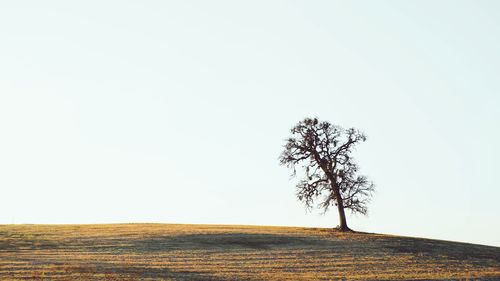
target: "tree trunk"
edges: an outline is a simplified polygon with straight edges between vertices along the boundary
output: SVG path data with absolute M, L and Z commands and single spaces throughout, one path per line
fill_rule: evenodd
M 342 199 L 341 199 L 339 195 L 339 199 L 337 203 L 338 210 L 339 216 L 339 230 L 344 231 L 351 231 L 347 224 L 346 219 L 344 207 Z
M 337 200 L 337 205 L 339 216 L 339 227 L 338 229 L 342 231 L 351 231 L 347 224 L 344 206 L 342 197 L 338 188 L 339 187 L 334 184 L 333 186 L 335 195 Z
M 337 185 L 335 176 L 332 174 L 326 165 L 321 159 L 318 154 L 314 151 L 315 160 L 321 165 L 320 167 L 322 168 L 330 182 L 332 188 L 337 201 L 337 205 L 339 216 L 339 228 L 337 228 L 341 231 L 351 231 L 347 224 L 342 196 L 341 197 L 339 186 Z

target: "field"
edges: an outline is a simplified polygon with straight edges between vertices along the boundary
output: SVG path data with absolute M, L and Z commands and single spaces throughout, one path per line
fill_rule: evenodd
M 0 225 L 0 280 L 311 280 L 478 280 L 500 280 L 500 248 L 494 247 L 452 242 L 376 234 L 360 233 L 341 233 L 328 229 L 244 226 L 205 225 L 135 224 L 106 225 Z

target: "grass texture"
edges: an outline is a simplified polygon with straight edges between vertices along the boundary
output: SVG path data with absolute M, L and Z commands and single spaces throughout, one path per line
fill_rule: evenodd
M 365 233 L 343 233 L 328 229 L 284 227 L 209 225 L 135 224 L 112 224 L 108 225 L 0 225 L 0 280 L 204 280 L 500 280 L 500 248 L 495 247 L 445 241 Z

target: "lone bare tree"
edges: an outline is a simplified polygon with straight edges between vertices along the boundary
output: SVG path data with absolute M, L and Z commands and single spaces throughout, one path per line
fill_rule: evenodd
M 350 231 L 346 220 L 345 209 L 349 209 L 353 213 L 367 214 L 367 205 L 374 190 L 374 185 L 364 176 L 358 174 L 358 166 L 351 157 L 352 151 L 355 145 L 366 140 L 366 135 L 353 128 L 345 129 L 339 126 L 333 125 L 328 122 L 321 122 L 316 118 L 305 118 L 291 129 L 292 136 L 287 140 L 279 159 L 281 164 L 293 169 L 292 177 L 296 175 L 296 168 L 299 164 L 305 171 L 305 178 L 299 181 L 297 185 L 297 198 L 304 203 L 308 210 L 312 208 L 315 200 L 319 200 L 318 207 L 327 211 L 329 207 L 335 205 L 338 210 L 340 222 L 338 229 L 342 231 Z

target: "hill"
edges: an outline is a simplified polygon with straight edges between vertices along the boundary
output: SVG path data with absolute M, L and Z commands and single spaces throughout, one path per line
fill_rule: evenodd
M 500 280 L 500 247 L 495 247 L 426 239 L 363 233 L 342 233 L 327 229 L 320 229 L 289 227 L 275 227 L 207 225 L 133 224 L 115 224 L 107 225 L 0 225 L 0 280 L 7 280 L 401 280 L 478 280 Z

